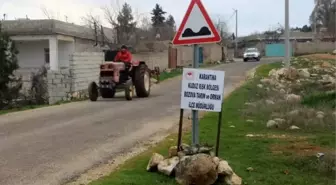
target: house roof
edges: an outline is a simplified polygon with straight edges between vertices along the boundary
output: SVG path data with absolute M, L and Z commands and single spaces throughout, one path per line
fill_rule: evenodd
M 94 30 L 87 27 L 52 19 L 33 20 L 27 19 L 22 19 L 20 20 L 6 20 L 1 22 L 2 27 L 8 34 L 12 36 L 17 35 L 48 35 L 57 34 L 76 37 L 86 39 L 95 40 Z M 113 30 L 109 28 L 103 27 L 103 31 L 106 38 L 111 41 L 113 40 Z M 98 39 L 100 36 L 100 28 L 98 28 Z

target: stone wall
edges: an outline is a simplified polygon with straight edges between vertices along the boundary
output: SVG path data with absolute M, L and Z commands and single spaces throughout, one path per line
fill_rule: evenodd
M 68 68 L 64 69 L 62 69 L 58 71 L 48 71 L 47 76 L 48 86 L 48 90 L 49 104 L 54 104 L 60 101 L 66 101 L 70 99 L 71 97 L 71 79 L 70 72 Z
M 22 86 L 21 93 L 26 94 L 27 94 L 30 89 L 31 89 L 32 83 L 31 78 L 32 80 L 33 74 L 39 71 L 39 68 L 20 68 L 14 72 L 14 75 L 18 77 L 21 77 L 22 82 Z

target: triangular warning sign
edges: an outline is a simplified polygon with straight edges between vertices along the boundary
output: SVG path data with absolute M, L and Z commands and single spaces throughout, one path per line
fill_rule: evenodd
M 173 43 L 175 45 L 181 45 L 198 44 L 207 43 L 220 42 L 221 39 L 215 27 L 210 18 L 201 1 L 202 0 L 192 0 L 189 6 L 180 26 L 174 38 Z

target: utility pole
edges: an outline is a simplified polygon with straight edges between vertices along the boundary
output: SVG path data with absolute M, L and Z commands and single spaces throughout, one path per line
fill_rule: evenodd
M 317 39 L 317 12 L 319 4 L 319 0 L 315 0 L 314 13 L 314 41 L 318 40 Z
M 234 9 L 235 13 L 236 24 L 235 33 L 235 55 L 237 58 L 238 52 L 238 10 L 236 9 Z
M 286 67 L 290 67 L 291 50 L 290 41 L 290 36 L 289 19 L 289 0 L 285 0 L 285 59 Z

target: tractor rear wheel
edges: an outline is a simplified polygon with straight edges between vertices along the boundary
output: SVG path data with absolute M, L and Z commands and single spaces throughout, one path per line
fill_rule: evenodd
M 141 64 L 137 67 L 136 67 L 134 75 L 134 83 L 136 91 L 137 96 L 141 98 L 148 97 L 150 94 L 151 85 L 150 82 L 150 73 L 148 68 L 146 64 Z
M 116 93 L 114 89 L 102 89 L 101 88 L 100 93 L 103 98 L 114 98 L 115 97 L 115 93 Z
M 95 82 L 91 82 L 89 85 L 88 90 L 89 95 L 89 99 L 92 101 L 97 101 L 99 95 L 98 94 L 98 87 L 96 83 Z

